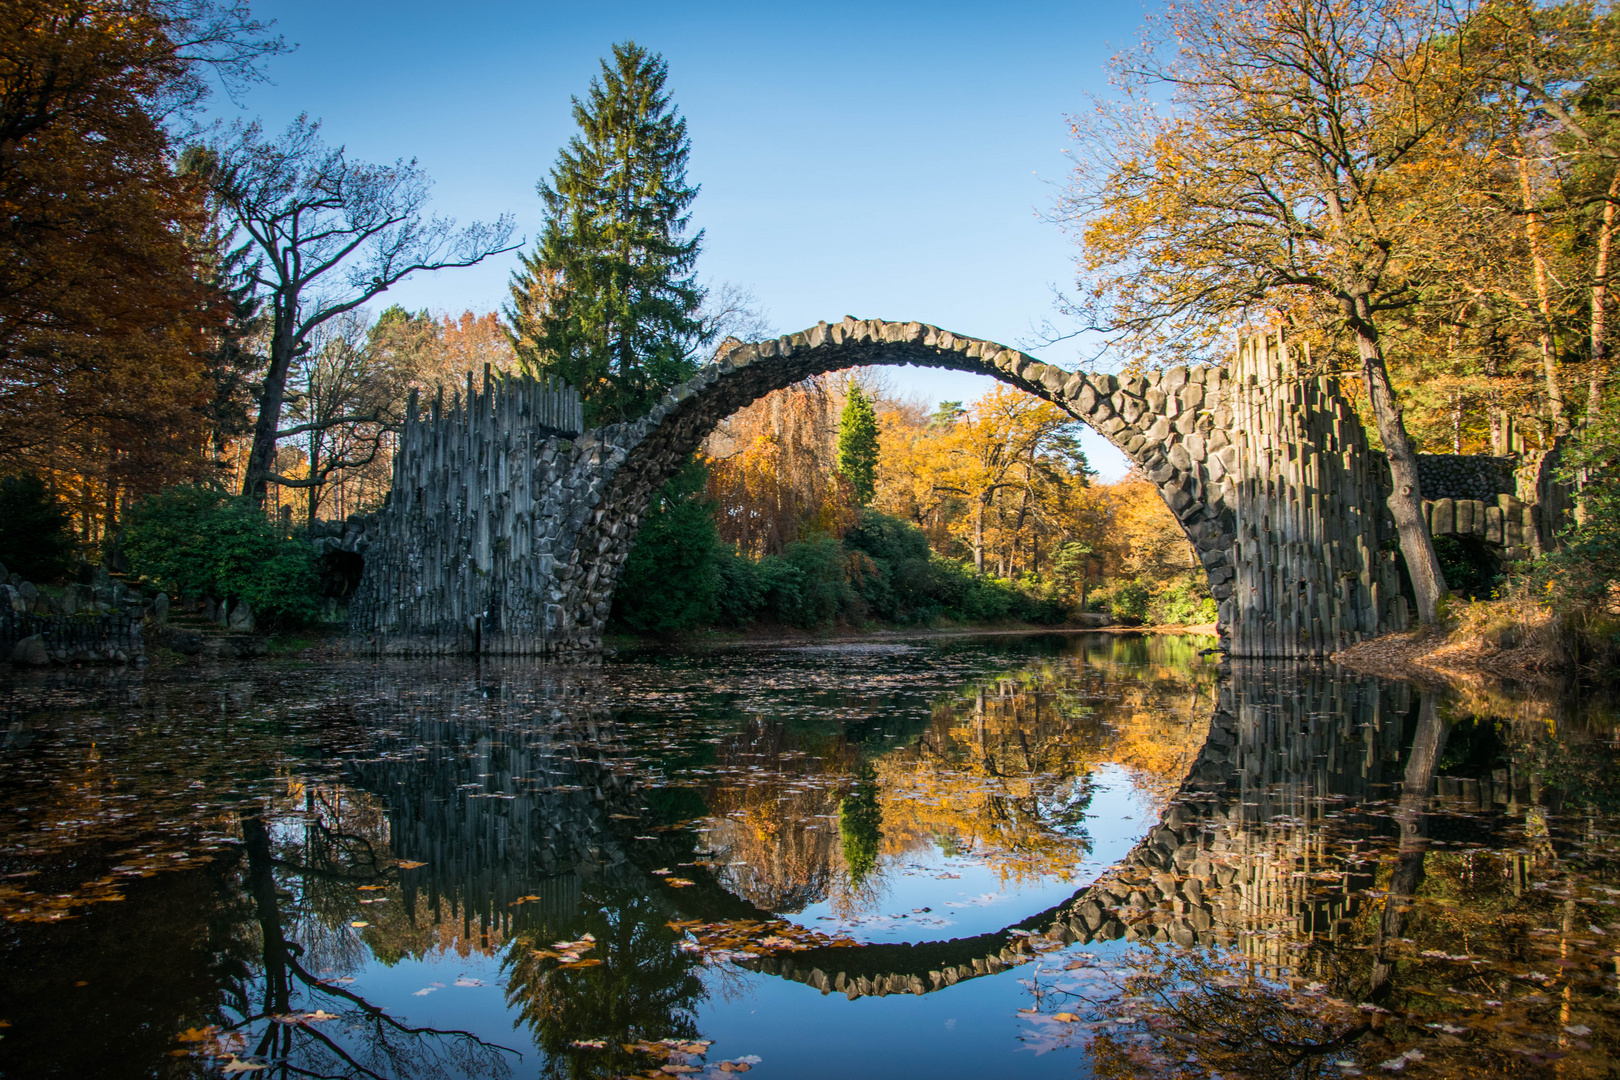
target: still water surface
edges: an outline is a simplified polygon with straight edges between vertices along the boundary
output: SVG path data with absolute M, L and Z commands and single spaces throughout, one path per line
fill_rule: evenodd
M 1438 695 L 1316 667 L 1219 667 L 1199 654 L 1211 639 L 1052 636 L 622 656 L 593 669 L 486 663 L 266 664 L 165 674 L 20 676 L 0 684 L 0 1076 L 663 1077 L 991 1076 L 1610 1076 L 1620 1004 L 1620 871 L 1612 823 L 1620 798 L 1615 730 L 1605 709 L 1473 695 Z

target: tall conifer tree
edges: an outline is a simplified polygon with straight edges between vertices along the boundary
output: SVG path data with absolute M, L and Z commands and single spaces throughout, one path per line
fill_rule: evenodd
M 858 503 L 863 506 L 870 504 L 875 492 L 875 481 L 879 444 L 878 426 L 871 400 L 853 379 L 848 384 L 846 402 L 840 417 L 837 441 L 837 469 L 850 482 Z
M 546 206 L 545 226 L 537 248 L 513 275 L 508 315 L 520 360 L 528 370 L 559 375 L 581 391 L 589 425 L 633 419 L 651 407 L 665 390 L 695 371 L 693 352 L 704 336 L 697 310 L 705 297 L 693 274 L 703 234 L 686 235 L 690 205 L 699 190 L 685 179 L 690 145 L 685 124 L 664 89 L 668 68 L 662 59 L 631 42 L 616 46 L 583 101 L 574 97 L 574 117 L 580 129 L 538 190 Z

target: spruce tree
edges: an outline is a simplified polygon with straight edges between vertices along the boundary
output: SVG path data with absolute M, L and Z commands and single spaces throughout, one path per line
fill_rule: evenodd
M 840 417 L 837 442 L 837 469 L 851 484 L 858 503 L 863 506 L 870 503 L 875 493 L 875 477 L 878 454 L 878 428 L 871 400 L 852 379 L 848 385 L 846 401 Z
M 589 425 L 635 419 L 651 407 L 666 390 L 695 371 L 693 355 L 704 333 L 697 312 L 705 294 L 693 275 L 703 232 L 686 237 L 690 205 L 699 190 L 685 179 L 690 145 L 685 124 L 664 89 L 668 69 L 663 60 L 631 42 L 616 46 L 583 101 L 574 97 L 574 117 L 579 128 L 538 190 L 545 204 L 545 224 L 537 248 L 513 275 L 507 314 L 520 360 L 529 371 L 559 375 L 580 390 Z

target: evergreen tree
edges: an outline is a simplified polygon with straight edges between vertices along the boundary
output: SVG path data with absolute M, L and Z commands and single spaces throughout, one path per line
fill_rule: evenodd
M 723 550 L 714 518 L 714 504 L 706 497 L 707 471 L 699 461 L 689 460 L 653 499 L 643 518 L 637 539 L 624 567 L 614 599 L 613 621 L 640 634 L 677 632 L 712 623 L 719 614 L 720 568 L 719 558 Z
M 699 190 L 685 179 L 690 145 L 685 124 L 664 89 L 668 69 L 662 58 L 630 43 L 616 46 L 584 101 L 574 98 L 574 117 L 580 129 L 538 190 L 545 204 L 545 225 L 535 253 L 522 257 L 521 268 L 513 275 L 506 314 L 513 328 L 513 343 L 526 370 L 557 374 L 578 388 L 586 405 L 586 422 L 593 425 L 637 418 L 669 388 L 694 372 L 693 353 L 704 337 L 698 311 L 705 295 L 693 276 L 703 232 L 687 237 L 688 208 Z
M 879 446 L 877 422 L 871 400 L 852 379 L 839 423 L 837 442 L 837 469 L 851 484 L 858 503 L 863 506 L 870 504 L 875 492 L 875 477 Z
M 7 570 L 35 583 L 51 581 L 65 575 L 71 565 L 75 545 L 69 514 L 58 498 L 36 474 L 0 477 L 0 562 Z

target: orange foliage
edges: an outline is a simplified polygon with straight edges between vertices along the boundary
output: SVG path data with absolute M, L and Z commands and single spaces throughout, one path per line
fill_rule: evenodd
M 842 405 L 842 387 L 830 376 L 813 378 L 766 396 L 733 415 L 706 441 L 703 451 L 709 467 L 708 495 L 718 504 L 717 522 L 722 539 L 747 555 L 779 554 L 788 543 L 819 532 L 840 537 L 854 522 L 855 504 L 845 482 L 835 474 L 837 417 Z
M 170 169 L 168 137 L 144 102 L 183 74 L 185 63 L 172 56 L 162 15 L 138 6 L 87 3 L 8 3 L 0 17 L 0 471 L 34 470 L 51 476 L 84 520 L 87 538 L 98 519 L 114 520 L 128 495 L 201 474 L 204 433 L 203 328 L 211 323 L 209 296 L 197 281 L 186 235 L 202 229 L 202 203 Z

